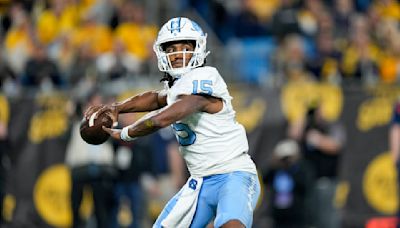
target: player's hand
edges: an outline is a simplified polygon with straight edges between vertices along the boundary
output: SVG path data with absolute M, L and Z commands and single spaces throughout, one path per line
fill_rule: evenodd
M 91 106 L 88 108 L 87 109 L 84 113 L 84 115 L 85 119 L 89 120 L 93 113 L 97 112 L 100 108 L 102 108 L 101 104 L 100 106 L 98 105 L 94 105 L 92 106 Z M 97 115 L 96 116 L 97 118 Z
M 117 140 L 121 140 L 121 129 L 108 128 L 104 126 L 102 126 L 102 129 L 108 133 L 111 137 Z
M 113 121 L 114 124 L 112 125 L 117 125 L 115 124 L 118 120 L 118 111 L 116 107 L 112 105 L 101 105 L 99 106 L 92 106 L 88 108 L 84 114 L 85 118 L 88 119 L 95 113 L 94 119 L 95 119 L 103 113 L 105 113 L 110 116 Z

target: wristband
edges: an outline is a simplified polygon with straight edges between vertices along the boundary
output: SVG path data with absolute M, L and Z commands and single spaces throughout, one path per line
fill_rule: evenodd
M 125 141 L 127 142 L 136 140 L 136 137 L 130 137 L 128 133 L 129 127 L 126 127 L 122 128 L 122 130 L 120 136 L 121 140 Z

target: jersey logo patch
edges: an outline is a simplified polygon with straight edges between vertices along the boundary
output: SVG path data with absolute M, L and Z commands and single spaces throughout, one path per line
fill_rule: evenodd
M 197 184 L 198 183 L 197 180 L 193 179 L 191 179 L 188 184 L 190 186 L 188 187 L 194 190 L 196 190 Z

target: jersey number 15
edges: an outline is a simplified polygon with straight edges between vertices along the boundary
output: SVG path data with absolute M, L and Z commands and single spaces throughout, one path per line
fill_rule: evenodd
M 193 80 L 192 83 L 193 87 L 193 91 L 192 94 L 203 94 L 212 95 L 213 91 L 212 87 L 212 81 L 210 80 Z

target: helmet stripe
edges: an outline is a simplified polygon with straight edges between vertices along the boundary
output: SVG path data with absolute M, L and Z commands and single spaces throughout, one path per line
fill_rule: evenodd
M 181 18 L 179 17 L 180 18 L 176 18 L 176 20 L 171 20 L 171 33 L 176 32 L 174 31 L 181 32 L 180 29 L 181 31 Z

